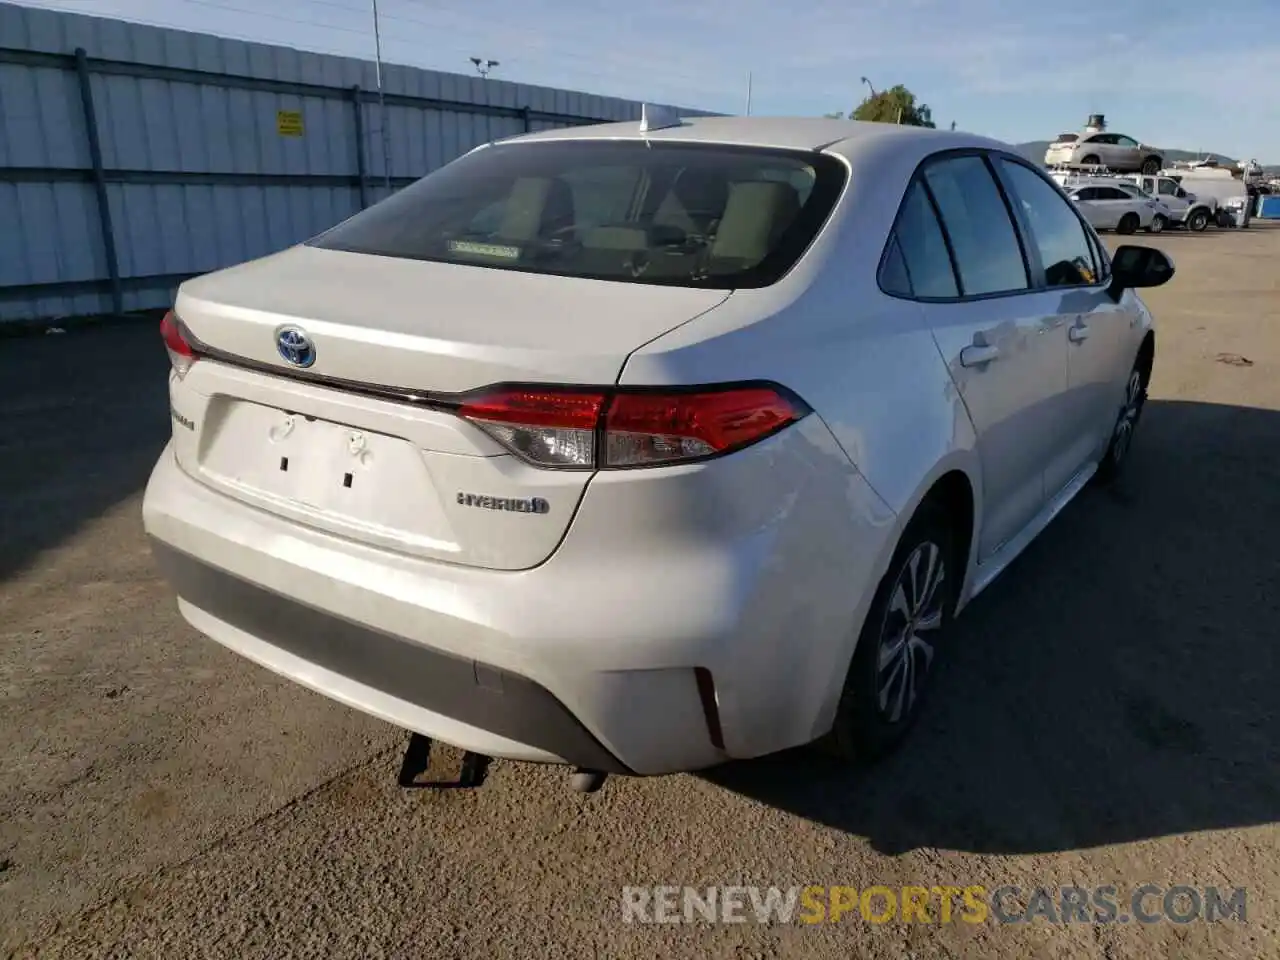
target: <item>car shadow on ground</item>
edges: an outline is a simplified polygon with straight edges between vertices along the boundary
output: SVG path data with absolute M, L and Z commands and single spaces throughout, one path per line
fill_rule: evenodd
M 957 622 L 950 653 L 919 724 L 898 753 L 868 769 L 853 768 L 806 749 L 707 771 L 703 777 L 728 789 L 822 824 L 868 838 L 877 849 L 891 854 L 922 847 L 1009 854 L 1056 851 L 1191 832 L 1280 821 L 1280 507 L 1280 412 L 1212 404 L 1150 401 L 1126 476 L 1115 489 L 1089 488 Z
M 1169 238 L 1176 238 L 1180 239 L 1191 238 L 1201 241 L 1211 238 L 1220 238 L 1223 232 L 1211 227 L 1201 232 L 1195 232 L 1185 229 L 1168 229 L 1155 233 L 1141 232 L 1127 236 L 1116 234 L 1114 236 L 1117 244 L 1123 243 L 1149 241 L 1157 242 Z
M 87 523 L 142 489 L 169 434 L 167 391 L 168 362 L 155 323 L 148 317 L 65 333 L 0 339 L 0 460 L 0 583 L 24 569 L 40 552 L 57 546 Z

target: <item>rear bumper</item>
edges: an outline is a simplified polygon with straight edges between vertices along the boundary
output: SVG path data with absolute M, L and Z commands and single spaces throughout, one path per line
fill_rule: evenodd
M 551 692 L 522 676 L 438 651 L 347 621 L 259 587 L 154 540 L 151 547 L 156 560 L 178 594 L 190 620 L 241 653 L 330 694 L 368 708 L 379 696 L 408 705 L 409 709 L 375 711 L 440 731 L 441 724 L 426 717 L 429 713 L 452 721 L 452 732 L 496 752 L 515 752 L 527 759 L 555 760 L 613 773 L 631 772 L 599 743 Z M 482 736 L 463 734 L 462 726 L 483 732 Z
M 500 571 L 425 560 L 345 539 L 246 505 L 189 477 L 166 448 L 149 481 L 142 513 L 161 571 L 173 582 L 184 618 L 205 635 L 279 674 L 367 713 L 450 744 L 493 756 L 647 775 L 697 769 L 735 758 L 758 756 L 809 741 L 828 730 L 862 616 L 896 534 L 896 519 L 857 473 L 816 416 L 731 458 L 696 466 L 598 476 L 589 484 L 569 534 L 551 559 L 528 571 Z M 708 671 L 715 685 L 709 709 L 698 684 L 698 668 Z M 713 717 L 720 725 L 723 747 L 713 742 Z

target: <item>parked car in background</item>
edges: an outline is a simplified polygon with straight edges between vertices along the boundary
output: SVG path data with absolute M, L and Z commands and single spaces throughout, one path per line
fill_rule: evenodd
M 903 126 L 815 119 L 650 117 L 641 122 L 540 131 L 478 148 L 304 244 L 184 282 L 163 325 L 173 432 L 151 475 L 141 511 L 158 562 L 193 627 L 251 660 L 353 707 L 478 755 L 574 765 L 574 788 L 595 789 L 605 773 L 654 774 L 702 768 L 826 739 L 838 754 L 867 758 L 890 751 L 910 730 L 948 646 L 953 618 L 1003 571 L 1092 479 L 1113 480 L 1127 463 L 1156 354 L 1153 319 L 1135 289 L 1166 283 L 1174 266 L 1158 249 L 1105 246 L 1045 173 L 1004 144 L 970 135 Z
M 1182 225 L 1193 231 L 1203 231 L 1208 224 L 1216 221 L 1217 201 L 1212 197 L 1201 197 L 1190 191 L 1171 176 L 1132 175 L 1125 178 L 1149 194 L 1154 196 L 1167 208 L 1171 225 Z
M 1150 223 L 1145 229 L 1153 233 L 1162 232 L 1173 220 L 1172 210 L 1162 202 L 1148 193 L 1126 176 L 1105 174 L 1095 174 L 1059 168 L 1051 172 L 1050 176 L 1056 182 L 1069 194 L 1077 188 L 1097 186 L 1109 186 L 1118 188 L 1133 198 L 1149 202 L 1155 211 Z
M 1151 204 L 1155 212 L 1150 224 L 1147 228 L 1147 232 L 1156 233 L 1161 232 L 1169 226 L 1172 220 L 1170 208 L 1160 200 L 1130 181 L 1118 177 L 1111 180 L 1111 183 L 1134 198 L 1142 200 Z
M 1086 130 L 1080 133 L 1062 133 L 1047 149 L 1044 160 L 1047 165 L 1104 166 L 1113 171 L 1157 174 L 1165 163 L 1159 150 L 1125 135 L 1102 131 Z
M 1140 191 L 1126 190 L 1120 184 L 1108 179 L 1075 181 L 1068 189 L 1068 195 L 1094 228 L 1100 230 L 1112 230 L 1121 234 L 1132 234 L 1140 229 L 1151 230 L 1157 216 L 1165 216 L 1157 206 L 1157 201 L 1144 195 Z

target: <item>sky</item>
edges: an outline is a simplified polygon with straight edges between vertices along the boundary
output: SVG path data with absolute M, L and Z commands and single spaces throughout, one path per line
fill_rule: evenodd
M 1051 139 L 1061 132 L 1079 130 L 1090 113 L 1105 113 L 1109 129 L 1161 147 L 1208 151 L 1280 165 L 1280 0 L 1162 0 L 1110 0 L 1100 3 L 1029 0 L 812 0 L 793 4 L 759 0 L 378 0 L 384 61 L 469 74 L 472 55 L 499 61 L 490 77 L 729 113 L 743 113 L 750 81 L 752 114 L 813 116 L 853 108 L 867 92 L 863 76 L 878 90 L 901 82 L 932 108 L 934 122 L 1016 143 Z M 368 59 L 374 54 L 371 0 L 15 0 L 23 5 L 87 13 Z

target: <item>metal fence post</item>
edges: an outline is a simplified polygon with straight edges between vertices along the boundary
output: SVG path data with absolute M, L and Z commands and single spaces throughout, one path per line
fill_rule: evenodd
M 521 110 L 521 114 L 524 132 L 530 132 L 531 128 L 531 115 L 530 107 L 526 105 Z
M 359 199 L 361 210 L 368 207 L 368 191 L 366 149 L 364 124 L 362 91 L 360 85 L 354 85 L 351 89 L 351 95 L 354 107 L 357 172 L 359 180 Z
M 111 290 L 113 313 L 123 314 L 123 295 L 113 228 L 104 172 L 101 148 L 86 51 L 83 47 L 75 50 L 76 66 L 80 89 L 99 215 L 100 227 Z

